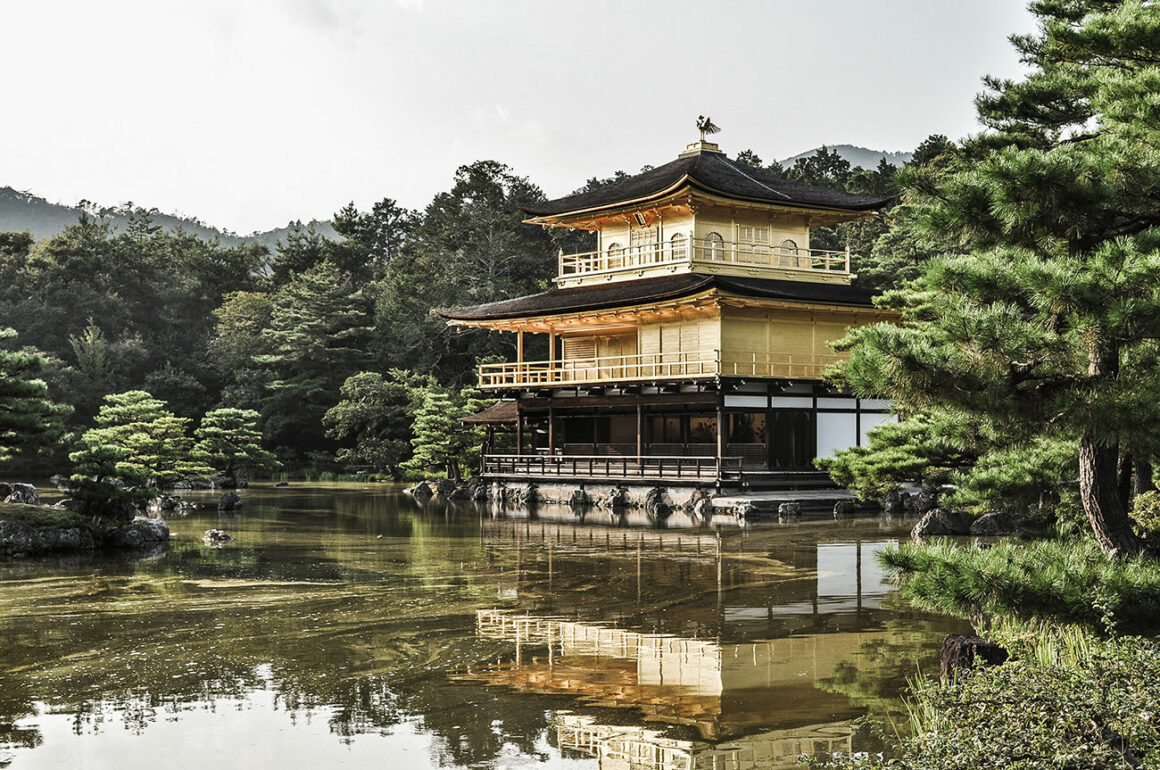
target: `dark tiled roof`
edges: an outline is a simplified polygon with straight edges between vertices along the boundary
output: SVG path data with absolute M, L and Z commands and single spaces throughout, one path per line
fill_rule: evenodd
M 501 400 L 477 413 L 463 417 L 459 420 L 464 423 L 475 424 L 497 424 L 518 422 L 518 408 L 516 402 L 511 400 Z
M 697 294 L 714 288 L 748 297 L 866 307 L 872 307 L 873 293 L 846 285 L 782 280 L 689 274 L 658 277 L 560 289 L 479 305 L 437 310 L 439 315 L 452 320 L 498 320 L 604 309 L 677 299 Z
M 672 191 L 686 175 L 692 186 L 731 198 L 801 207 L 812 207 L 853 211 L 867 211 L 880 208 L 890 200 L 891 196 L 883 197 L 858 195 L 787 180 L 767 171 L 732 160 L 723 154 L 707 151 L 689 155 L 603 188 L 550 201 L 519 207 L 532 216 L 547 216 L 612 207 L 635 201 L 646 201 Z

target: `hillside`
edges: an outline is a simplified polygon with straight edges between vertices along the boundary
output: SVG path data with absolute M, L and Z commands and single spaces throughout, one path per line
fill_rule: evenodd
M 851 167 L 861 167 L 867 169 L 875 169 L 884 157 L 889 164 L 900 167 L 912 159 L 914 153 L 908 152 L 893 152 L 877 150 L 846 144 L 828 145 L 829 150 L 837 153 L 850 163 Z M 792 167 L 797 159 L 813 156 L 821 147 L 805 151 L 779 161 L 780 165 L 784 168 Z
M 131 204 L 116 207 L 70 206 L 54 203 L 25 191 L 18 191 L 10 187 L 1 187 L 0 192 L 0 232 L 30 231 L 38 240 L 54 236 L 76 222 L 83 212 L 109 219 L 117 230 L 126 226 L 134 208 Z M 279 239 L 283 239 L 294 224 L 244 236 L 210 226 L 195 219 L 161 213 L 154 210 L 151 214 L 155 224 L 167 229 L 181 228 L 207 240 L 217 239 L 228 245 L 252 242 L 262 243 L 274 252 Z M 328 221 L 314 221 L 305 226 L 312 226 L 326 238 L 336 238 L 336 233 Z

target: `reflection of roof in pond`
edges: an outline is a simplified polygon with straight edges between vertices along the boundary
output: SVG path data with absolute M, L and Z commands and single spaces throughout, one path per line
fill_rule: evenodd
M 797 757 L 803 753 L 831 755 L 838 752 L 848 754 L 853 751 L 854 727 L 849 721 L 814 724 L 787 730 L 766 731 L 717 744 L 675 738 L 650 727 L 605 724 L 592 717 L 568 712 L 558 712 L 555 718 L 558 746 L 597 758 L 603 770 L 607 759 L 610 766 L 622 767 L 628 764 L 637 770 L 672 770 L 694 768 L 729 768 L 739 770 L 801 767 Z

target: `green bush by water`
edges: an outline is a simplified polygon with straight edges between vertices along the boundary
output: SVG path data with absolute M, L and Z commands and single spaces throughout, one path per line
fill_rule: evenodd
M 1046 626 L 1021 650 L 1018 661 L 977 670 L 948 685 L 924 678 L 914 682 L 908 705 L 910 736 L 897 738 L 893 756 L 815 757 L 814 767 L 846 770 L 890 767 L 899 770 L 974 770 L 992 768 L 1103 770 L 1107 768 L 1160 767 L 1160 642 L 1138 638 L 1100 639 L 1074 630 L 1063 635 Z
M 1110 560 L 1091 539 L 1057 539 L 1028 542 L 1004 541 L 985 549 L 939 541 L 924 545 L 908 543 L 887 547 L 877 557 L 884 568 L 902 579 L 901 594 L 925 608 L 971 618 L 1007 616 L 1023 619 L 1039 618 L 1061 623 L 1079 623 L 1110 632 L 1160 630 L 1160 563 L 1145 556 Z

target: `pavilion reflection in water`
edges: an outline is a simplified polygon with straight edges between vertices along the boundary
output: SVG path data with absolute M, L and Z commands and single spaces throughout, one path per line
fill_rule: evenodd
M 718 770 L 793 767 L 799 754 L 852 752 L 855 730 L 852 721 L 864 711 L 844 696 L 817 688 L 816 683 L 834 675 L 841 666 L 874 666 L 859 650 L 888 636 L 886 631 L 824 633 L 738 643 L 643 633 L 605 625 L 498 610 L 483 610 L 477 614 L 477 633 L 481 638 L 507 640 L 517 647 L 514 658 L 467 677 L 525 693 L 571 695 L 592 709 L 631 708 L 643 713 L 643 724 L 571 711 L 558 712 L 555 719 L 558 745 L 599 759 L 601 770 L 629 769 L 714 768 Z M 656 723 L 693 728 L 695 735 L 654 727 Z

